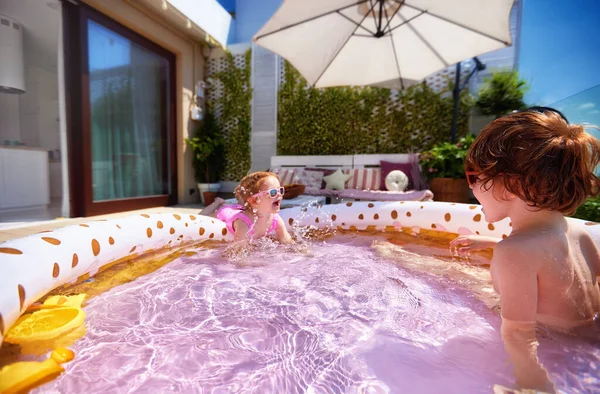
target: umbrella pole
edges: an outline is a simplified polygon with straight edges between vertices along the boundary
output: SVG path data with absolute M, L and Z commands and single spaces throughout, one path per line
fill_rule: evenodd
M 456 143 L 457 124 L 458 110 L 459 101 L 460 95 L 460 82 L 461 64 L 459 61 L 456 65 L 456 70 L 455 83 L 453 91 L 454 106 L 453 107 L 452 129 L 451 138 L 451 143 Z
M 475 62 L 475 66 L 469 74 L 461 86 L 460 83 L 461 63 L 460 62 L 456 64 L 456 72 L 455 85 L 453 91 L 454 106 L 453 107 L 452 129 L 451 138 L 451 143 L 456 143 L 457 126 L 458 110 L 459 109 L 460 93 L 466 86 L 471 78 L 476 72 L 484 70 L 487 67 L 476 57 L 474 57 L 473 60 Z

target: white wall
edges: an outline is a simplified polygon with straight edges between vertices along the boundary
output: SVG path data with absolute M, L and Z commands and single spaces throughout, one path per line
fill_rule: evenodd
M 0 144 L 4 144 L 4 140 L 18 140 L 29 146 L 42 148 L 48 150 L 59 149 L 60 142 L 59 138 L 58 115 L 58 89 L 57 74 L 34 66 L 26 68 L 26 94 L 14 94 L 0 93 Z
M 252 53 L 251 82 L 253 91 L 251 109 L 251 172 L 269 169 L 271 157 L 277 155 L 277 126 L 279 63 L 279 57 L 274 53 L 257 45 L 252 44 Z
M 35 67 L 27 67 L 26 72 L 26 93 L 20 96 L 20 111 L 21 141 L 30 146 L 39 147 L 48 150 L 52 150 L 59 149 L 60 145 L 58 114 L 58 87 L 57 74 Z
M 26 92 L 21 95 L 0 93 L 0 146 L 7 140 L 17 140 L 29 146 L 49 150 L 55 150 L 60 148 L 59 126 L 57 57 L 58 43 L 58 29 L 60 18 L 60 6 L 56 0 L 0 0 L 0 13 L 10 16 L 21 22 L 23 29 L 23 40 Z M 50 163 L 52 197 L 62 196 L 60 165 L 56 163 Z
M 20 127 L 19 96 L 14 94 L 0 93 L 0 145 L 4 144 L 4 140 L 21 140 Z

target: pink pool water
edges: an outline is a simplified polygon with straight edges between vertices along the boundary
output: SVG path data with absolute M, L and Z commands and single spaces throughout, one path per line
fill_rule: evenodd
M 179 258 L 151 274 L 92 298 L 86 308 L 88 333 L 73 346 L 77 358 L 66 366 L 67 373 L 35 391 L 47 393 L 401 393 L 491 393 L 495 384 L 512 387 L 513 378 L 499 334 L 500 318 L 456 281 L 428 273 L 410 271 L 378 254 L 371 246 L 374 237 L 345 235 L 312 243 L 309 253 L 284 252 L 279 247 L 255 254 L 245 261 L 229 262 L 221 256 L 222 250 L 197 249 L 197 256 Z M 560 391 L 568 393 L 600 392 L 600 348 L 583 341 L 555 337 L 541 339 L 540 356 Z M 413 255 L 412 259 L 427 265 L 434 257 Z

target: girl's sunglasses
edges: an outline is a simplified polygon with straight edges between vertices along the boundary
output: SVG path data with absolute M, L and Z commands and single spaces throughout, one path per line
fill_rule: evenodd
M 263 191 L 261 191 L 253 195 L 252 197 L 256 197 L 260 196 L 264 194 L 268 194 L 271 198 L 275 198 L 278 194 L 282 196 L 283 196 L 285 192 L 285 188 L 284 187 L 280 187 L 278 188 L 274 188 L 269 190 Z
M 469 185 L 472 186 L 476 184 L 478 180 L 478 175 L 481 173 L 477 171 L 465 171 L 466 178 Z

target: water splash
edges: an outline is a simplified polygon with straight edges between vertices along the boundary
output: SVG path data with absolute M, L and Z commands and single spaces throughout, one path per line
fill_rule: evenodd
M 330 214 L 321 210 L 321 205 L 315 200 L 304 206 L 302 208 L 292 224 L 292 230 L 296 237 L 300 242 L 318 239 L 325 239 L 333 236 L 337 234 L 337 228 Z M 308 225 L 303 225 L 300 223 L 311 223 Z

